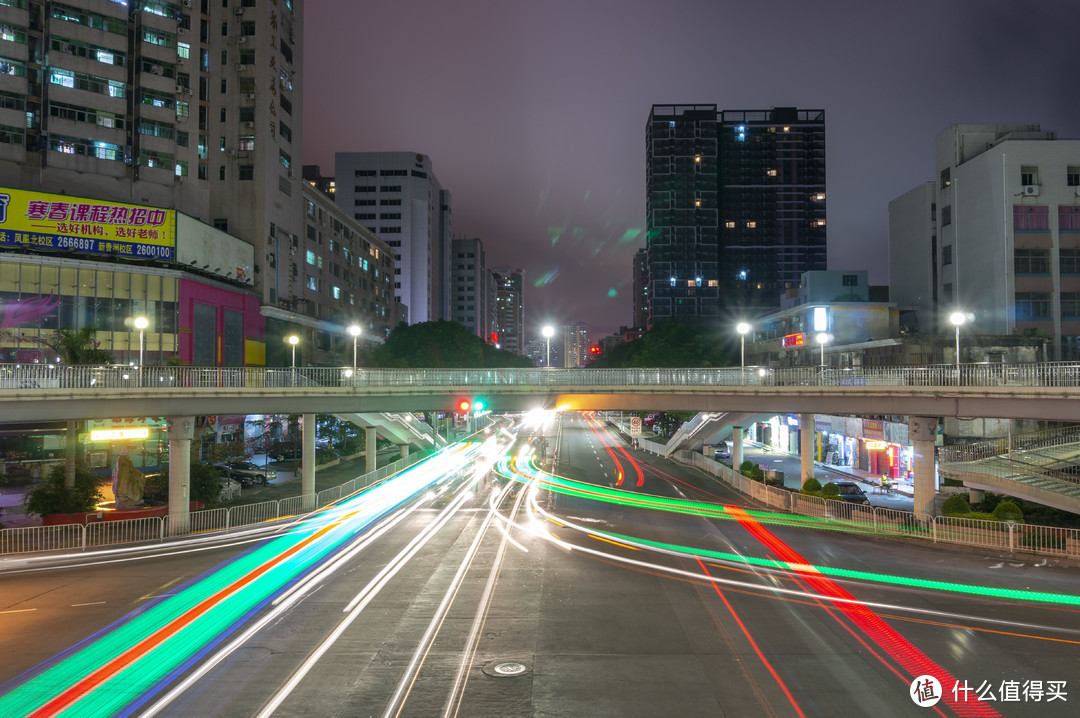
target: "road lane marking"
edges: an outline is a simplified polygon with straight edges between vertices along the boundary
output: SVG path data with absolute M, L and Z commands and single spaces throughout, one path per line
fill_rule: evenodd
M 0 614 L 5 614 L 25 612 L 29 612 L 36 611 L 36 608 L 31 608 L 27 609 L 17 609 L 5 611 L 0 611 Z
M 77 607 L 86 606 L 106 604 L 106 601 L 99 601 L 97 602 L 90 602 L 86 603 L 72 604 L 71 607 Z

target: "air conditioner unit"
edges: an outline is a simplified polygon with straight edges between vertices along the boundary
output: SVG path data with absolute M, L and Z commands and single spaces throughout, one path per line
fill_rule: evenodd
M 181 85 L 176 85 L 175 87 L 175 91 L 177 94 L 181 94 L 184 92 L 185 88 Z
M 180 56 L 178 55 L 176 59 L 176 63 L 181 65 L 186 63 L 187 59 L 186 57 Z
M 236 63 L 236 71 L 239 72 L 244 69 L 244 66 L 239 63 Z
M 179 26 L 178 29 L 178 34 L 184 34 L 187 32 L 187 28 L 183 27 L 184 26 Z
M 238 16 L 243 14 L 245 9 L 241 6 L 237 6 L 239 7 L 234 8 L 233 13 Z
M 247 121 L 242 123 L 243 127 L 246 129 L 254 129 L 254 122 L 252 121 Z
M 191 0 L 182 0 L 182 3 L 184 7 L 190 7 L 191 5 Z
M 184 90 L 184 94 L 187 95 L 192 95 L 192 90 L 189 88 L 185 88 Z
M 1040 192 L 1039 193 L 1040 188 L 1039 185 L 1025 185 L 1022 192 L 1024 196 L 1039 196 Z
M 248 100 L 255 100 L 255 93 L 245 93 L 244 97 Z

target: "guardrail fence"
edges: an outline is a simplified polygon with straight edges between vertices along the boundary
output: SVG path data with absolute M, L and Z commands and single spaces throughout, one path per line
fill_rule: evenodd
M 87 524 L 70 524 L 0 529 L 0 555 L 66 550 L 75 550 L 123 544 L 161 542 L 166 539 L 195 534 L 225 533 L 257 524 L 295 517 L 349 496 L 427 458 L 434 451 L 430 449 L 398 460 L 372 472 L 353 478 L 338 486 L 323 490 L 317 494 L 298 495 L 284 499 L 231 507 L 220 507 L 188 513 L 186 527 L 170 526 L 169 517 L 148 517 L 111 521 L 100 521 Z
M 762 484 L 740 474 L 730 467 L 710 459 L 699 453 L 682 450 L 675 453 L 676 460 L 703 470 L 740 492 L 782 512 L 809 517 L 841 530 L 858 530 L 870 533 L 917 537 L 933 541 L 1009 552 L 1080 558 L 1080 530 L 1018 523 L 940 516 L 922 522 L 911 512 L 821 498 Z

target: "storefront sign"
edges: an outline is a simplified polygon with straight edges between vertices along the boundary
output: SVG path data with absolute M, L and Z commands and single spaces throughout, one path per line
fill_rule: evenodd
M 175 260 L 175 237 L 176 215 L 174 210 L 137 206 L 0 187 L 0 247 L 23 247 L 142 259 Z
M 124 440 L 131 439 L 146 439 L 149 435 L 149 429 L 145 427 L 139 428 L 132 428 L 108 430 L 95 430 L 91 432 L 90 441 L 96 441 Z
M 786 348 L 791 347 L 804 346 L 805 342 L 805 334 L 801 333 L 787 335 L 782 338 L 782 347 Z
M 866 441 L 865 443 L 867 450 L 882 450 L 887 448 L 888 444 L 883 441 L 879 441 L 873 440 L 871 441 Z
M 883 422 L 879 420 L 862 419 L 862 435 L 864 438 L 879 439 L 884 439 L 884 429 Z

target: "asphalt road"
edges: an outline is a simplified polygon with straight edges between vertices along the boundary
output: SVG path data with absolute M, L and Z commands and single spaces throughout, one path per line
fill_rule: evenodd
M 590 416 L 564 415 L 560 424 L 520 429 L 513 454 L 526 452 L 525 436 L 544 434 L 549 446 L 543 467 L 580 485 L 539 477 L 524 461 L 456 470 L 402 500 L 387 501 L 381 519 L 357 529 L 237 615 L 222 634 L 141 692 L 134 715 L 207 716 L 731 716 L 1076 715 L 1080 676 L 1080 569 L 808 528 L 813 522 L 779 522 L 697 471 L 628 448 Z M 185 554 L 168 547 L 88 565 L 23 566 L 0 573 L 0 708 L 50 657 L 83 640 L 80 651 L 136 620 L 125 616 L 177 597 L 201 578 L 227 573 L 232 581 L 271 571 L 249 563 L 264 549 L 269 562 L 292 551 L 254 536 L 244 545 L 207 544 Z M 939 678 L 945 698 L 932 708 L 919 708 L 909 695 L 911 680 L 925 672 Z M 356 519 L 344 514 L 296 533 L 308 542 Z M 1016 590 L 979 595 L 972 587 Z M 1047 698 L 1064 689 L 1065 700 Z

